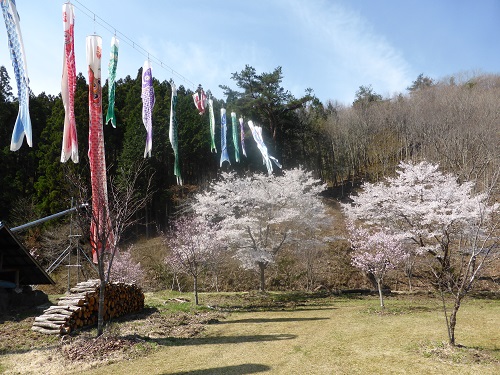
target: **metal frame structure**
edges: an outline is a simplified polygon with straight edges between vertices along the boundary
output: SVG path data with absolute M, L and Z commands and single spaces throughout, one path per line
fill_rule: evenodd
M 83 277 L 86 277 L 81 264 L 81 254 L 83 254 L 83 258 L 86 259 L 97 271 L 97 269 L 92 261 L 84 251 L 83 252 L 77 239 L 75 244 L 73 239 L 81 237 L 81 234 L 73 234 L 73 212 L 81 208 L 89 207 L 88 203 L 81 204 L 77 206 L 73 206 L 73 199 L 71 203 L 71 208 L 49 216 L 27 223 L 17 227 L 11 228 L 11 232 L 19 232 L 25 229 L 68 214 L 71 214 L 70 219 L 70 232 L 68 236 L 69 240 L 69 245 L 52 263 L 46 270 L 47 274 L 49 275 L 62 264 L 67 257 L 68 261 L 67 265 L 68 271 L 68 292 L 71 287 L 71 269 L 75 267 L 77 270 L 77 284 L 79 281 L 80 271 L 81 269 Z M 76 245 L 76 263 L 72 265 L 71 255 L 75 247 Z

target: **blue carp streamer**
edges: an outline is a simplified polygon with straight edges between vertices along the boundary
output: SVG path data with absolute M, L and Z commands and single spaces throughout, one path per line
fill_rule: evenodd
M 1 0 L 1 6 L 7 31 L 11 59 L 18 91 L 18 95 L 19 109 L 11 140 L 10 151 L 17 151 L 21 146 L 23 141 L 25 135 L 27 143 L 32 148 L 32 132 L 31 121 L 29 111 L 29 82 L 27 70 L 26 60 L 20 27 L 20 21 L 16 6 L 15 0 Z
M 227 132 L 226 119 L 226 109 L 222 108 L 221 109 L 221 152 L 220 167 L 222 167 L 224 161 L 230 162 L 228 163 L 231 164 L 230 161 L 227 149 L 226 136 Z

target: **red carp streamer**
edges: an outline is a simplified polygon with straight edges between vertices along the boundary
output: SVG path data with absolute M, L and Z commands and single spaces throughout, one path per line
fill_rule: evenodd
M 87 60 L 89 68 L 89 156 L 91 176 L 92 198 L 92 205 L 91 236 L 90 240 L 91 244 L 94 264 L 98 262 L 98 256 L 104 251 L 109 251 L 114 248 L 114 237 L 109 212 L 107 189 L 106 169 L 103 128 L 102 105 L 101 68 L 102 40 L 100 36 L 95 35 L 91 35 L 86 38 Z
M 74 108 L 74 104 L 76 84 L 76 73 L 74 43 L 74 10 L 73 5 L 69 3 L 65 3 L 62 8 L 63 14 L 64 37 L 65 41 L 62 79 L 61 88 L 61 93 L 65 111 L 63 138 L 61 154 L 61 162 L 66 162 L 70 157 L 74 163 L 78 163 L 78 146 L 76 124 Z

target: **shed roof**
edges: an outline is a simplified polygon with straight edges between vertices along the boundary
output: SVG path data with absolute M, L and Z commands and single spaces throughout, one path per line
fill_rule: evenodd
M 10 273 L 14 274 L 18 269 L 19 273 L 19 285 L 55 284 L 55 283 L 42 267 L 9 229 L 4 224 L 0 222 L 0 278 L 5 280 L 6 276 Z

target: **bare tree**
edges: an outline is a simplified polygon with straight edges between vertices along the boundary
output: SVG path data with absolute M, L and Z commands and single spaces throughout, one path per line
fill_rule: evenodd
M 491 185 L 496 171 L 500 168 L 500 158 L 498 151 L 500 144 L 500 134 L 497 130 L 500 125 L 500 104 L 497 99 L 500 94 L 500 77 L 492 75 L 462 74 L 435 81 L 423 75 L 418 76 L 410 95 L 399 94 L 390 99 L 378 100 L 370 100 L 370 88 L 358 92 L 364 100 L 358 101 L 357 105 L 348 107 L 330 105 L 324 127 L 325 136 L 331 143 L 334 164 L 332 178 L 335 182 L 361 178 L 375 181 L 390 175 L 400 160 L 427 160 L 437 163 L 445 170 L 455 173 L 461 181 L 476 180 L 479 187 L 484 188 Z
M 98 337 L 103 333 L 104 321 L 104 303 L 106 286 L 109 282 L 114 258 L 119 246 L 122 236 L 126 230 L 139 221 L 137 214 L 145 206 L 152 196 L 151 184 L 152 176 L 150 175 L 142 192 L 138 191 L 139 177 L 146 172 L 145 162 L 141 160 L 127 169 L 121 169 L 117 177 L 109 180 L 109 210 L 92 209 L 85 212 L 87 223 L 96 227 L 94 238 L 90 243 L 94 252 L 94 261 L 97 265 L 100 282 L 100 288 L 98 318 Z M 92 202 L 103 202 L 102 197 L 93 197 Z

